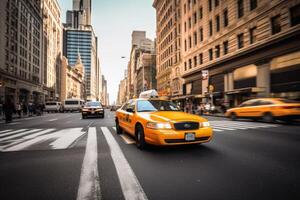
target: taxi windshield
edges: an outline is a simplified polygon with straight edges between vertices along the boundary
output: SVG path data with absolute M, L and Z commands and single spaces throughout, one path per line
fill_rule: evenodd
M 163 111 L 179 111 L 178 107 L 173 103 L 168 101 L 160 100 L 141 100 L 137 102 L 137 111 L 140 112 L 146 112 Z
M 100 102 L 87 102 L 85 105 L 85 107 L 101 107 L 101 106 Z

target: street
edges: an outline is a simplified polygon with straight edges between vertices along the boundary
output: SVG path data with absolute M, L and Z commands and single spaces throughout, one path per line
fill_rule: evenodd
M 287 199 L 292 200 L 300 199 L 300 145 L 300 127 L 296 125 L 272 124 L 250 121 L 230 121 L 222 117 L 207 117 L 214 130 L 214 136 L 211 142 L 199 145 L 166 147 L 157 147 L 151 146 L 142 151 L 136 148 L 134 140 L 126 134 L 116 135 L 114 119 L 115 113 L 106 110 L 104 119 L 93 118 L 81 119 L 81 113 L 60 113 L 50 114 L 17 120 L 10 124 L 5 124 L 0 121 L 0 199 L 128 199 L 161 199 L 165 200 L 182 199 L 250 199 Z

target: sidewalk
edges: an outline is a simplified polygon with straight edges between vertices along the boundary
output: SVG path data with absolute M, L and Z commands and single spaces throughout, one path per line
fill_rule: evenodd
M 13 118 L 12 122 L 16 122 L 21 121 L 28 118 L 37 117 L 44 116 L 42 115 L 34 115 L 28 116 L 30 115 L 25 115 L 21 116 L 21 117 L 20 119 L 18 114 L 13 114 Z M 0 123 L 4 123 L 5 121 L 4 115 L 0 115 Z

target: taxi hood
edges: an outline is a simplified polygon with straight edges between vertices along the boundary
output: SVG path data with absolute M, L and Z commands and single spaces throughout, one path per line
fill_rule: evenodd
M 199 116 L 190 114 L 184 112 L 178 111 L 155 111 L 157 112 L 141 113 L 140 115 L 148 120 L 153 121 L 165 122 L 168 121 L 174 122 L 183 121 L 197 121 L 202 122 L 207 121 L 207 120 Z

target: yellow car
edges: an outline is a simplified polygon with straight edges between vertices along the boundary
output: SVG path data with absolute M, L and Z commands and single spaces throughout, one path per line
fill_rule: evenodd
M 180 111 L 175 104 L 169 101 L 157 99 L 136 99 L 130 100 L 117 110 L 115 119 L 117 132 L 119 135 L 124 131 L 135 137 L 137 148 L 143 149 L 147 144 L 158 145 L 171 145 L 194 144 L 209 142 L 212 137 L 212 129 L 208 121 L 200 116 L 188 114 Z
M 266 122 L 271 122 L 277 119 L 289 121 L 296 119 L 300 119 L 300 103 L 291 100 L 279 98 L 261 98 L 259 99 L 254 99 L 246 101 L 238 107 L 227 110 L 226 116 L 234 120 L 238 118 L 244 118 L 261 119 Z

